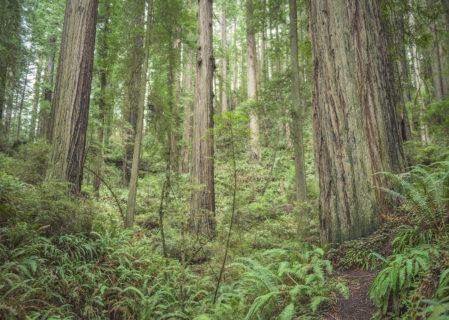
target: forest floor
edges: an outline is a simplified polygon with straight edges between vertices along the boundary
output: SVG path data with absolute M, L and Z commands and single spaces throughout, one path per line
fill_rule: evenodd
M 369 291 L 375 278 L 376 278 L 378 271 L 364 271 L 356 268 L 355 270 L 341 271 L 337 274 L 339 280 L 346 283 L 349 289 L 349 299 L 347 300 L 341 295 L 339 294 L 330 314 L 328 314 L 327 320 L 369 320 L 376 313 L 376 309 L 369 297 Z

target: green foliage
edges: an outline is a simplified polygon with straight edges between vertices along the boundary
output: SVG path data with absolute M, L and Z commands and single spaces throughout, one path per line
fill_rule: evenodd
M 370 291 L 370 296 L 374 301 L 375 305 L 380 308 L 384 314 L 391 308 L 395 313 L 399 313 L 401 308 L 406 300 L 407 292 L 417 283 L 415 281 L 420 274 L 422 275 L 429 271 L 432 261 L 439 258 L 439 252 L 428 246 L 422 246 L 417 248 L 408 250 L 403 254 L 396 254 L 391 256 L 385 260 L 382 270 L 376 278 Z
M 301 247 L 289 250 L 275 249 L 265 251 L 261 257 L 261 261 L 250 258 L 240 258 L 230 266 L 243 271 L 243 275 L 239 281 L 239 289 L 245 297 L 250 297 L 252 304 L 244 319 L 252 319 L 256 314 L 263 319 L 273 318 L 279 315 L 280 319 L 291 319 L 295 316 L 319 312 L 324 307 L 328 305 L 333 290 L 337 289 L 347 297 L 348 292 L 344 285 L 330 279 L 333 270 L 330 261 L 323 259 L 324 251 L 319 248 L 305 245 Z
M 385 173 L 391 180 L 396 190 L 383 188 L 384 191 L 400 201 L 401 209 L 406 215 L 403 220 L 407 221 L 411 225 L 415 225 L 420 228 L 413 228 L 417 232 L 425 233 L 429 230 L 435 235 L 444 234 L 449 213 L 449 160 L 438 162 L 430 166 L 418 166 L 414 167 L 407 173 L 396 175 Z M 430 241 L 433 236 L 428 234 L 423 239 L 421 235 L 417 238 Z M 399 231 L 413 235 L 410 229 L 406 227 Z M 400 245 L 404 242 L 397 242 Z M 417 244 L 413 242 L 412 245 Z
M 33 186 L 22 182 L 18 179 L 3 172 L 0 175 L 0 197 L 3 201 L 0 207 L 0 225 L 7 223 L 13 222 L 17 223 L 25 221 L 41 227 L 48 235 L 90 231 L 92 226 L 92 214 L 93 206 L 89 201 L 82 199 L 73 199 L 68 185 L 64 183 L 52 181 L 48 181 L 40 186 Z
M 0 170 L 4 170 L 9 174 L 17 177 L 24 182 L 35 185 L 43 182 L 48 161 L 49 147 L 48 143 L 44 140 L 40 140 L 35 143 L 28 143 L 17 146 L 19 147 L 12 151 L 12 157 L 7 157 L 0 153 Z
M 71 318 L 105 319 L 114 318 L 147 318 L 165 313 L 174 299 L 174 289 L 167 292 L 166 287 L 176 284 L 175 273 L 169 270 L 176 267 L 166 262 L 162 258 L 148 250 L 149 242 L 145 239 L 133 239 L 129 233 L 79 234 L 58 236 L 49 239 L 41 236 L 39 229 L 25 223 L 21 223 L 12 228 L 4 227 L 0 229 L 0 254 L 2 265 L 0 272 L 0 316 L 5 319 L 25 318 L 25 316 L 42 319 Z
M 396 229 L 396 236 L 392 242 L 394 254 L 385 259 L 379 256 L 383 262 L 382 269 L 374 282 L 370 291 L 370 295 L 374 302 L 381 310 L 383 316 L 405 319 L 415 318 L 419 315 L 425 318 L 444 319 L 447 305 L 447 276 L 448 272 L 443 270 L 448 269 L 447 250 L 447 237 L 448 233 L 447 226 L 449 203 L 449 161 L 447 160 L 428 166 L 415 166 L 407 173 L 399 175 L 386 174 L 393 182 L 396 191 L 389 189 L 383 189 L 389 194 L 400 201 L 400 213 L 390 218 L 403 224 Z M 439 286 L 435 286 L 435 279 L 440 277 Z
M 449 139 L 449 117 L 447 116 L 449 111 L 449 100 L 443 100 L 432 104 L 427 107 L 424 117 L 424 121 L 428 124 L 429 130 L 432 134 L 436 143 L 447 147 Z
M 422 317 L 431 320 L 441 320 L 449 318 L 449 269 L 447 269 L 441 274 L 436 293 L 435 291 L 434 299 L 424 300 L 428 305 L 421 314 Z
M 448 156 L 447 147 L 440 144 L 431 145 L 427 146 L 423 146 L 420 141 L 411 140 L 413 141 L 405 141 L 404 146 L 405 153 L 408 163 L 416 164 L 429 165 L 436 162 L 444 160 Z M 438 141 L 445 141 L 444 139 Z

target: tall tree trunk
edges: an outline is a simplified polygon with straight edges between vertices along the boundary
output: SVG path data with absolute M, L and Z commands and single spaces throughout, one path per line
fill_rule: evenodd
M 1 65 L 3 66 L 0 66 L 0 133 L 2 133 L 3 129 L 3 113 L 5 109 L 5 105 L 6 99 L 5 100 L 6 92 L 6 86 L 7 70 L 6 66 Z
M 320 196 L 320 219 L 323 242 L 340 242 L 365 236 L 376 230 L 381 222 L 381 211 L 387 207 L 388 200 L 386 195 L 380 188 L 388 185 L 386 177 L 375 173 L 384 171 L 399 172 L 404 169 L 404 158 L 400 136 L 398 131 L 391 71 L 391 65 L 386 45 L 386 38 L 379 0 L 355 0 L 345 1 L 315 0 L 311 3 L 309 15 L 313 46 L 315 83 L 313 97 L 313 114 L 315 167 L 319 176 Z
M 54 124 L 55 111 L 52 108 L 52 94 L 54 74 L 54 70 L 56 49 L 56 38 L 51 36 L 50 41 L 50 53 L 47 59 L 46 73 L 45 77 L 44 92 L 44 102 L 40 109 L 39 128 L 39 135 L 44 137 L 44 134 L 51 143 Z
M 267 5 L 266 0 L 262 0 L 262 9 L 263 11 L 261 19 L 262 19 L 261 25 L 262 23 L 261 41 L 260 48 L 261 46 L 260 57 L 260 69 L 259 82 L 260 80 L 263 84 L 267 79 L 268 70 L 265 52 L 266 52 L 266 40 L 267 40 L 265 32 L 266 32 L 266 16 L 267 14 L 266 9 Z
M 106 94 L 107 78 L 106 71 L 103 67 L 100 71 L 100 88 L 99 111 L 99 117 L 100 123 L 98 129 L 97 136 L 98 144 L 99 144 L 96 156 L 96 169 L 97 175 L 95 175 L 93 184 L 94 188 L 94 194 L 97 199 L 99 196 L 99 191 L 101 184 L 101 177 L 103 176 L 104 148 L 104 134 L 106 123 L 107 109 L 106 98 Z
M 418 56 L 418 50 L 416 44 L 412 44 L 411 49 L 411 55 L 413 67 L 414 75 L 414 82 L 416 91 L 415 96 L 415 104 L 419 104 L 419 114 L 420 130 L 421 142 L 426 146 L 429 142 L 429 137 L 427 125 L 423 120 L 424 114 L 424 107 L 423 94 L 425 90 L 423 81 L 421 77 L 421 67 L 420 60 Z M 413 30 L 415 26 L 415 21 L 412 12 L 409 16 L 409 24 Z
M 411 99 L 409 90 L 410 86 L 410 82 L 406 49 L 407 49 L 405 40 L 404 15 L 403 11 L 401 10 L 392 10 L 388 12 L 387 19 L 389 20 L 388 27 L 389 25 L 388 34 L 389 51 L 391 55 L 391 60 L 396 62 L 393 63 L 394 85 L 394 91 L 396 94 L 396 101 L 397 105 L 399 126 L 401 135 L 404 141 L 412 139 L 410 124 L 407 109 L 407 104 Z
M 86 155 L 85 148 L 88 119 L 95 41 L 98 0 L 67 0 L 56 81 L 53 103 L 54 114 L 52 140 L 47 178 L 54 178 L 72 183 L 74 193 L 79 194 L 81 190 L 84 163 Z
M 17 132 L 16 136 L 16 140 L 19 140 L 21 131 L 21 126 L 23 109 L 25 96 L 28 80 L 28 65 L 25 74 L 24 84 L 22 92 L 20 105 L 19 109 L 18 120 Z
M 275 32 L 276 40 L 276 62 L 276 72 L 279 73 L 281 72 L 281 54 L 280 43 L 279 26 L 280 25 L 276 24 Z
M 135 138 L 130 182 L 129 187 L 127 210 L 125 225 L 126 228 L 132 229 L 134 224 L 134 215 L 138 183 L 138 174 L 143 132 L 143 124 L 145 103 L 145 99 L 148 65 L 150 41 L 153 6 L 153 0 L 148 0 L 147 21 L 143 65 L 140 84 L 142 84 L 137 93 L 139 97 L 138 108 L 136 133 Z
M 9 87 L 10 87 L 7 104 L 7 107 L 5 111 L 5 135 L 8 139 L 8 136 L 10 132 L 11 126 L 12 115 L 14 107 L 15 88 L 16 84 L 16 78 L 13 72 L 11 72 L 10 75 Z
M 234 67 L 233 70 L 234 73 L 233 78 L 233 97 L 232 101 L 231 110 L 235 110 L 237 106 L 237 101 L 238 95 L 237 93 L 238 89 L 239 71 L 238 67 L 239 67 L 238 59 L 237 38 L 237 18 L 235 17 L 233 25 L 233 45 L 235 57 L 233 60 Z
M 301 104 L 300 89 L 299 67 L 298 58 L 298 44 L 297 21 L 297 0 L 289 0 L 290 32 L 291 71 L 292 91 L 292 114 L 293 120 L 292 125 L 293 129 L 293 133 L 292 137 L 295 154 L 295 167 L 296 189 L 296 197 L 297 201 L 302 202 L 306 200 L 306 183 L 304 157 L 303 134 L 303 112 L 304 108 Z
M 97 135 L 98 145 L 95 162 L 97 175 L 95 175 L 93 184 L 94 188 L 94 194 L 98 199 L 99 195 L 99 191 L 103 174 L 104 150 L 104 135 L 108 108 L 106 100 L 107 74 L 108 47 L 107 38 L 109 31 L 109 16 L 110 8 L 109 3 L 106 3 L 104 9 L 105 11 L 102 17 L 104 25 L 104 29 L 99 40 L 99 45 L 100 71 L 100 87 L 99 110 L 99 125 Z
M 34 93 L 32 110 L 30 124 L 30 131 L 29 138 L 31 142 L 34 142 L 36 137 L 36 128 L 38 112 L 39 100 L 40 91 L 41 83 L 40 85 L 41 75 L 41 61 L 39 60 L 37 64 L 36 71 L 34 87 Z
M 220 111 L 225 113 L 228 109 L 227 102 L 228 83 L 227 74 L 227 44 L 226 25 L 227 27 L 226 20 L 226 1 L 224 1 L 222 6 L 223 6 L 221 14 L 221 34 L 222 48 L 221 71 L 221 79 L 220 102 Z
M 437 101 L 441 101 L 445 95 L 444 91 L 443 78 L 442 76 L 443 74 L 441 58 L 441 53 L 442 53 L 439 33 L 437 29 L 438 20 L 431 25 L 431 29 L 434 39 L 434 46 L 432 54 L 432 62 L 431 66 L 432 74 L 434 89 L 434 99 Z
M 253 26 L 253 4 L 252 0 L 246 0 L 246 29 L 247 51 L 247 81 L 248 99 L 253 101 L 257 100 L 257 55 L 255 37 Z M 259 121 L 257 113 L 251 110 L 250 115 L 251 145 L 250 146 L 250 159 L 256 161 L 261 160 L 262 156 L 261 147 L 259 139 Z
M 168 59 L 169 61 L 169 71 L 167 79 L 167 86 L 170 98 L 168 103 L 169 107 L 170 120 L 168 128 L 168 132 L 170 147 L 170 157 L 169 161 L 171 162 L 170 167 L 175 173 L 179 172 L 180 164 L 180 156 L 179 143 L 180 137 L 176 130 L 181 124 L 181 120 L 179 116 L 181 110 L 178 110 L 179 94 L 179 89 L 180 87 L 179 82 L 178 69 L 177 67 L 179 63 L 180 55 L 179 56 L 181 41 L 177 38 L 173 41 L 169 42 L 174 44 L 169 49 Z M 169 38 L 173 39 L 179 30 L 171 30 L 172 33 Z
M 126 185 L 130 183 L 131 175 L 131 170 L 134 148 L 134 144 L 137 127 L 137 123 L 139 104 L 139 96 L 142 78 L 141 79 L 143 59 L 144 54 L 142 50 L 143 48 L 143 32 L 134 32 L 130 42 L 130 53 L 129 77 L 126 91 L 127 99 L 129 104 L 126 109 L 124 115 L 126 120 L 130 126 L 127 131 L 125 145 L 123 181 Z M 134 28 L 143 30 L 145 16 L 144 5 L 144 1 L 136 1 L 131 5 L 135 6 L 132 13 L 135 15 L 134 20 Z
M 193 58 L 193 54 L 190 48 L 186 47 L 185 70 L 185 76 L 183 79 L 183 84 L 186 100 L 184 104 L 184 112 L 183 135 L 183 140 L 186 145 L 183 150 L 183 156 L 182 163 L 181 167 L 182 173 L 189 173 L 190 157 L 190 151 L 192 132 L 192 110 L 193 104 L 191 103 L 193 94 L 192 91 L 193 85 L 192 87 L 193 65 L 192 66 Z
M 193 116 L 192 158 L 191 179 L 192 185 L 197 186 L 193 189 L 191 197 L 191 208 L 189 225 L 191 232 L 200 235 L 204 235 L 210 238 L 214 237 L 215 233 L 215 201 L 214 178 L 214 158 L 213 123 L 213 92 L 212 88 L 214 67 L 212 18 L 213 14 L 212 0 L 198 0 L 198 27 L 196 75 L 195 98 Z

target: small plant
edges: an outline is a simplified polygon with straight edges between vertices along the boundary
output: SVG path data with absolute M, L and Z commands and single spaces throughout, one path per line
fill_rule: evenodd
M 409 250 L 403 254 L 396 254 L 389 257 L 384 261 L 383 268 L 375 280 L 370 291 L 370 296 L 373 300 L 375 305 L 380 308 L 384 315 L 390 310 L 396 314 L 400 314 L 402 308 L 407 302 L 407 298 L 411 289 L 417 287 L 418 279 L 421 275 L 424 275 L 431 270 L 432 261 L 438 259 L 439 255 L 438 251 L 429 246 L 423 246 Z
M 408 224 L 417 225 L 423 230 L 432 230 L 437 234 L 443 232 L 449 219 L 449 158 L 448 160 L 436 163 L 431 166 L 416 166 L 406 173 L 397 175 L 389 173 L 382 173 L 388 176 L 396 188 L 396 191 L 391 189 L 383 188 L 381 189 L 400 201 L 402 211 L 406 213 L 406 220 L 408 220 Z
M 263 264 L 256 260 L 249 258 L 241 258 L 231 266 L 244 270 L 244 275 L 241 281 L 241 288 L 247 297 L 255 297 L 244 319 L 252 319 L 255 314 L 268 318 L 279 315 L 281 319 L 290 319 L 298 314 L 317 313 L 330 303 L 330 297 L 334 289 L 339 290 L 344 296 L 348 296 L 347 288 L 342 283 L 329 280 L 333 271 L 330 261 L 323 259 L 324 252 L 320 247 L 303 248 L 301 253 L 292 254 L 291 251 L 276 249 L 265 251 L 263 257 L 269 257 L 270 264 Z
M 447 269 L 441 274 L 438 286 L 433 299 L 424 300 L 428 305 L 425 309 L 421 314 L 422 317 L 431 320 L 441 320 L 449 318 L 449 269 Z

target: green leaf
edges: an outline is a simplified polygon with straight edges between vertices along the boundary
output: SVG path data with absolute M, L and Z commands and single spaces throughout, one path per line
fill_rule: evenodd
M 245 318 L 245 320 L 249 320 L 255 313 L 269 301 L 272 297 L 277 295 L 281 293 L 282 292 L 277 291 L 275 292 L 270 292 L 264 295 L 257 297 L 254 301 L 252 305 Z
M 312 300 L 309 305 L 312 311 L 315 312 L 319 309 L 320 305 L 324 304 L 329 302 L 329 299 L 325 297 L 319 296 L 315 296 L 317 297 L 312 298 Z
M 295 310 L 294 305 L 295 304 L 291 303 L 287 306 L 286 306 L 280 315 L 280 320 L 291 320 L 295 315 Z

